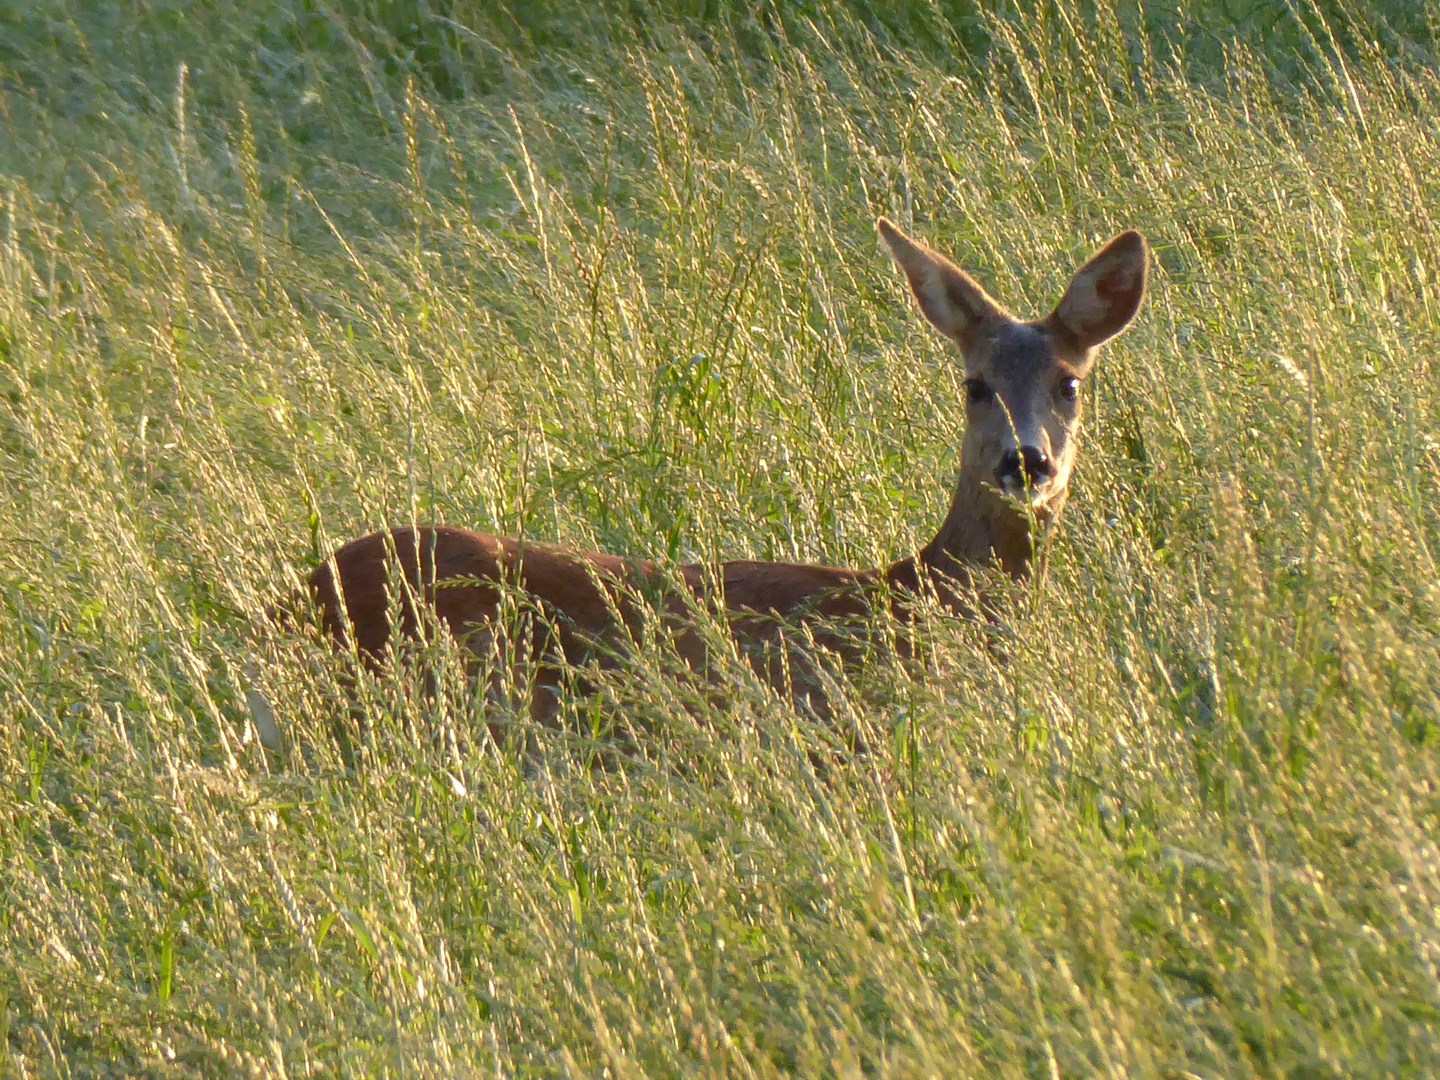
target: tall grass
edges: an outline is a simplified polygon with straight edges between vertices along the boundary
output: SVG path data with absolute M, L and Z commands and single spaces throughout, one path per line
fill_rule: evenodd
M 1006 4 L 530 6 L 280 3 L 84 5 L 51 0 L 0 9 L 0 1054 L 11 1076 L 169 1075 L 922 1076 L 1430 1076 L 1440 1062 L 1440 776 L 1438 240 L 1440 149 L 1434 5 L 1162 8 L 1057 0 L 1027 12 Z M 957 464 L 962 372 L 917 316 L 872 231 L 881 212 L 953 254 L 1017 310 L 1043 315 L 1081 259 L 1118 227 L 1143 228 L 1157 255 L 1151 298 L 1092 381 L 1077 489 L 1037 582 L 1006 594 L 996 628 L 937 618 L 916 666 L 885 657 L 835 676 L 836 730 L 817 726 L 735 665 L 715 695 L 684 680 L 663 636 L 565 701 L 566 730 L 541 737 L 538 765 L 480 737 L 512 707 L 477 694 L 443 641 L 429 653 L 435 692 L 406 668 L 349 687 L 343 665 L 310 639 L 263 630 L 262 613 L 338 541 L 389 523 L 441 521 L 665 560 L 749 556 L 872 566 L 914 550 L 939 520 Z M 255 726 L 262 692 L 287 732 L 283 754 L 264 751 Z M 828 749 L 858 731 L 866 754 Z

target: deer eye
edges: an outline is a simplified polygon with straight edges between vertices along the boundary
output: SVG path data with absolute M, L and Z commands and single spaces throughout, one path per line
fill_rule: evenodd
M 992 387 L 980 378 L 967 378 L 964 384 L 968 402 L 975 404 L 985 403 L 994 399 L 995 393 Z
M 1061 398 L 1067 401 L 1074 401 L 1078 399 L 1080 387 L 1080 379 L 1071 377 L 1065 379 L 1059 384 L 1058 391 Z

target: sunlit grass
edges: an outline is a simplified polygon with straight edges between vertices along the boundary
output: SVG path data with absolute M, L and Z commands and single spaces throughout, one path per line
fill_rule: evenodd
M 354 3 L 328 14 L 257 0 L 209 7 L 43 4 L 0 20 L 0 1026 L 6 1074 L 737 1076 L 1428 1076 L 1440 1057 L 1437 804 L 1440 400 L 1435 372 L 1440 158 L 1434 12 L 1233 6 L 1182 15 L 1058 1 L 1039 15 L 846 6 L 495 15 L 456 1 L 438 18 Z M 266 630 L 263 617 L 338 542 L 385 524 L 439 521 L 664 560 L 747 556 L 875 566 L 914 550 L 940 521 L 957 465 L 962 373 L 915 312 L 873 229 L 882 212 L 956 257 L 1017 312 L 1042 315 L 1095 244 L 1125 226 L 1144 230 L 1158 261 L 1141 318 L 1104 356 L 1090 395 L 1078 476 L 1041 580 L 1000 596 L 998 626 L 926 623 L 919 663 L 886 656 L 836 675 L 834 726 L 820 728 L 722 654 L 712 687 L 684 678 L 663 633 L 565 701 L 566 731 L 540 735 L 538 756 L 486 747 L 483 724 L 523 717 L 523 671 L 506 702 L 476 693 L 445 642 L 423 655 L 435 692 L 408 667 L 358 681 L 318 642 Z M 260 689 L 286 732 L 281 755 L 261 748 L 247 692 Z

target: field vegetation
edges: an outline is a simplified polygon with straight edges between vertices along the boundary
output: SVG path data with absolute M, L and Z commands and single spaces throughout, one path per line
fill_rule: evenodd
M 1431 0 L 1061 0 L 558 2 L 319 0 L 0 0 L 0 1072 L 7 1076 L 1082 1077 L 1422 1077 L 1440 1074 L 1440 365 L 1440 8 Z M 957 466 L 964 375 L 918 314 L 873 229 L 881 213 L 953 255 L 1018 312 L 1044 315 L 1086 254 L 1121 227 L 1143 229 L 1156 255 L 1149 300 L 1089 384 L 1080 468 L 1042 576 L 1024 588 L 994 580 L 995 624 L 927 618 L 918 659 L 898 659 L 881 624 L 868 662 L 833 673 L 834 720 L 819 724 L 721 653 L 714 686 L 696 686 L 659 631 L 564 700 L 564 729 L 493 747 L 483 724 L 523 720 L 526 671 L 511 672 L 508 700 L 477 693 L 445 641 L 356 685 L 328 648 L 264 618 L 337 543 L 386 524 L 442 522 L 664 560 L 754 557 L 875 566 L 913 551 L 939 523 Z M 274 753 L 259 738 L 272 713 L 285 743 Z

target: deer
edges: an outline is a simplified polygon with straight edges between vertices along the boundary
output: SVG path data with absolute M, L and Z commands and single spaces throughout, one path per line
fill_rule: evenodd
M 1016 581 L 1030 577 L 1039 542 L 1052 530 L 1064 506 L 1075 460 L 1084 386 L 1095 365 L 1097 348 L 1129 326 L 1145 295 L 1149 260 L 1146 241 L 1136 230 L 1118 233 L 1079 267 L 1052 313 L 1037 321 L 1020 321 L 956 264 L 881 217 L 877 231 L 901 270 L 924 318 L 956 348 L 963 365 L 965 422 L 956 484 L 946 516 L 929 544 L 884 568 L 865 569 L 747 560 L 663 566 L 655 562 L 437 525 L 417 525 L 370 533 L 341 546 L 307 580 L 323 632 L 374 664 L 385 656 L 393 634 L 414 640 L 443 627 L 478 658 L 494 646 L 497 612 L 508 589 L 534 604 L 529 659 L 551 675 L 594 659 L 597 642 L 623 651 L 626 636 L 646 617 L 639 593 L 659 594 L 662 615 L 684 621 L 698 602 L 724 613 L 728 631 L 741 645 L 758 646 L 760 677 L 814 704 L 824 695 L 805 667 L 783 658 L 785 627 L 854 619 L 886 603 L 903 620 L 920 597 L 928 595 L 950 610 L 967 611 L 977 571 L 996 566 Z M 556 678 L 534 678 L 529 707 L 532 724 L 547 724 L 557 712 Z M 699 635 L 682 631 L 676 641 L 682 657 L 694 666 L 705 661 Z

